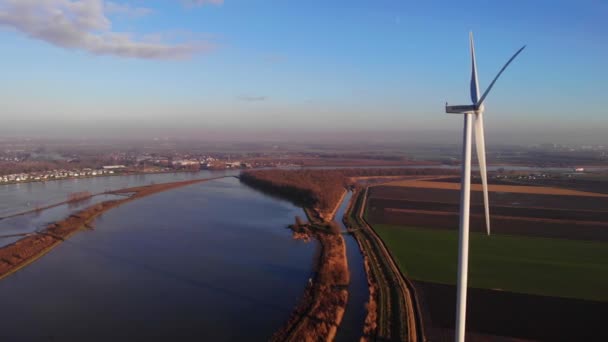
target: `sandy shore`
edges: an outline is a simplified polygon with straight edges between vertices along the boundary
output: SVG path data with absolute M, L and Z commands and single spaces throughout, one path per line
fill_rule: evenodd
M 165 183 L 129 188 L 108 192 L 108 194 L 132 194 L 124 199 L 106 201 L 92 205 L 60 221 L 50 224 L 43 230 L 36 234 L 24 237 L 12 244 L 0 248 L 0 279 L 4 278 L 33 262 L 47 253 L 63 241 L 80 229 L 87 226 L 98 216 L 107 211 L 124 203 L 157 193 L 180 187 L 225 177 L 222 177 Z

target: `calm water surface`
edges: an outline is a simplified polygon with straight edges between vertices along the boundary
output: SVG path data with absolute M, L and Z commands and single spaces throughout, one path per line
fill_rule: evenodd
M 364 266 L 364 260 L 357 242 L 353 236 L 349 234 L 344 236 L 350 276 L 350 283 L 348 288 L 349 296 L 344 316 L 340 327 L 336 336 L 336 341 L 358 341 L 363 333 L 363 329 L 366 313 L 365 305 L 369 299 L 369 291 L 366 274 Z M 347 230 L 342 220 L 348 208 L 349 203 L 352 196 L 352 192 L 348 192 L 336 213 L 335 220 L 339 223 L 343 230 Z
M 62 204 L 54 207 L 8 218 L 0 219 L 0 247 L 10 244 L 22 238 L 22 236 L 14 236 L 17 234 L 24 234 L 39 231 L 47 227 L 48 224 L 56 222 L 63 219 L 76 212 L 95 204 L 110 200 L 125 199 L 124 195 L 100 194 L 87 199 L 71 203 Z
M 154 174 L 147 174 L 123 176 L 114 176 L 57 180 L 45 182 L 37 182 L 0 185 L 0 217 L 6 216 L 65 201 L 70 193 L 88 191 L 95 194 L 111 190 L 115 190 L 130 187 L 146 185 L 153 183 L 161 183 L 195 179 L 216 177 L 224 175 L 237 175 L 240 170 L 222 170 L 216 171 L 204 170 L 197 172 L 189 172 Z
M 0 323 L 0 340 L 112 341 L 155 340 L 239 341 L 266 340 L 282 325 L 296 304 L 310 276 L 315 244 L 293 240 L 286 225 L 293 222 L 295 215 L 304 216 L 302 210 L 286 202 L 265 196 L 240 184 L 236 178 L 226 178 L 167 191 L 127 203 L 102 215 L 95 223 L 95 230 L 80 232 L 36 262 L 0 282 Z

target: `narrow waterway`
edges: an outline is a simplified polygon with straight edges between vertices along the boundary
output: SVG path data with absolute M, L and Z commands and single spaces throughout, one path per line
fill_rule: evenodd
M 336 341 L 358 341 L 363 333 L 363 328 L 366 315 L 365 305 L 369 299 L 369 291 L 366 274 L 364 266 L 364 261 L 357 242 L 353 236 L 349 234 L 344 234 L 350 277 L 350 283 L 348 288 L 349 296 L 344 316 L 336 337 Z M 346 228 L 342 220 L 347 210 L 352 196 L 352 192 L 348 192 L 344 198 L 336 214 L 335 219 L 340 225 L 345 232 Z

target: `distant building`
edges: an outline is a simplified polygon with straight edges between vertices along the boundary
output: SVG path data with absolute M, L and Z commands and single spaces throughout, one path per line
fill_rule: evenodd
M 227 167 L 225 168 L 239 168 L 241 167 L 241 163 L 240 161 L 236 161 L 234 162 L 226 162 L 225 166 Z
M 197 160 L 175 160 L 177 161 L 173 161 L 173 165 L 178 166 L 189 166 L 198 165 L 201 163 Z
M 108 166 L 103 166 L 103 169 L 106 170 L 113 170 L 126 168 L 126 166 L 122 165 L 106 165 Z

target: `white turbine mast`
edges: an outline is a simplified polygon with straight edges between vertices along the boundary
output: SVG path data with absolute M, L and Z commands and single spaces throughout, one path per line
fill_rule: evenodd
M 521 53 L 525 46 L 521 47 L 507 62 L 498 73 L 480 98 L 473 35 L 471 31 L 470 36 L 470 44 L 472 64 L 472 71 L 470 85 L 472 105 L 464 105 L 450 106 L 446 103 L 446 113 L 464 114 L 464 126 L 462 159 L 460 213 L 459 234 L 459 252 L 456 317 L 456 327 L 455 341 L 464 342 L 465 336 L 468 268 L 469 226 L 470 204 L 471 151 L 472 128 L 471 123 L 474 116 L 476 148 L 482 182 L 485 213 L 486 231 L 490 236 L 490 226 L 489 205 L 483 121 L 483 115 L 485 107 L 483 102 L 499 77 L 513 60 Z

